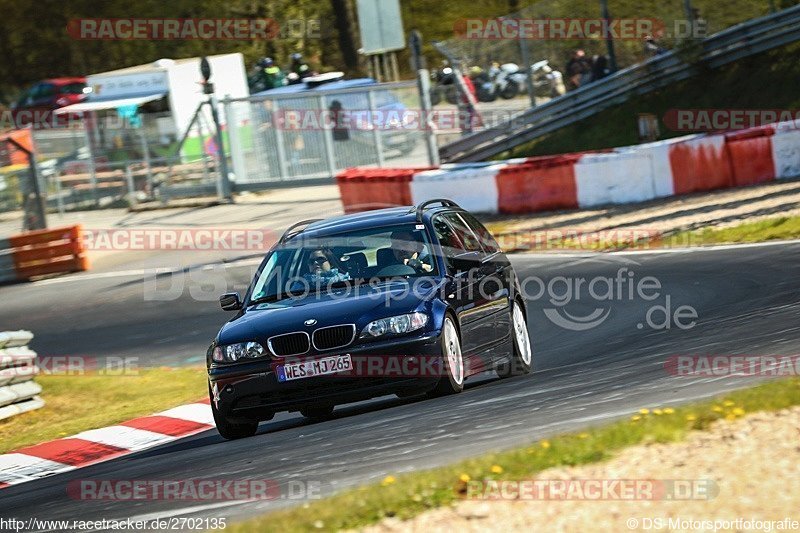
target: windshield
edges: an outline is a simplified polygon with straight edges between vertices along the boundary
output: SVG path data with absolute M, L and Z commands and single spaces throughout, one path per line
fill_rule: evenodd
M 421 223 L 387 226 L 306 239 L 302 233 L 271 253 L 254 283 L 249 302 L 265 301 L 379 279 L 394 278 L 405 279 L 439 275 L 428 234 Z

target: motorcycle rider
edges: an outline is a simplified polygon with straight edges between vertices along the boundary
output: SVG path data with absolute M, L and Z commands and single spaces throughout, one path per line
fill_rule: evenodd
M 295 83 L 300 83 L 303 79 L 314 75 L 314 73 L 309 66 L 303 59 L 302 54 L 298 53 L 293 53 L 291 56 L 291 63 L 290 70 L 295 76 L 291 77 L 295 80 Z
M 281 69 L 276 65 L 271 57 L 267 57 L 260 59 L 258 65 L 265 90 L 267 90 L 283 86 L 285 83 L 285 78 Z
M 569 89 L 572 90 L 576 89 L 591 80 L 591 64 L 585 55 L 585 51 L 581 49 L 576 49 L 566 66 L 566 69 Z

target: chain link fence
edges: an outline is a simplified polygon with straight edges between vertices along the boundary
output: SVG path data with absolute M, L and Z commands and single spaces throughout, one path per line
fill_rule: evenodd
M 254 96 L 250 98 L 226 101 L 225 109 L 231 140 L 231 155 L 237 188 L 267 186 L 286 181 L 329 179 L 345 168 L 356 166 L 411 166 L 428 164 L 424 126 L 420 123 L 419 100 L 415 82 L 402 82 L 343 89 L 320 89 L 298 93 Z

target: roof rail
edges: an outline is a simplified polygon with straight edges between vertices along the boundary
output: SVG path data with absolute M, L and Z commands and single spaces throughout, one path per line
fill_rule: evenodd
M 418 222 L 421 221 L 423 212 L 427 206 L 434 204 L 440 204 L 445 207 L 452 207 L 461 208 L 456 202 L 448 199 L 436 198 L 438 199 L 432 199 L 422 202 L 412 209 L 410 213 L 416 212 Z
M 307 219 L 309 220 L 304 220 L 292 225 L 284 232 L 279 241 L 280 245 L 286 242 L 293 237 L 302 232 L 302 229 L 297 229 L 303 226 L 306 226 L 324 219 Z

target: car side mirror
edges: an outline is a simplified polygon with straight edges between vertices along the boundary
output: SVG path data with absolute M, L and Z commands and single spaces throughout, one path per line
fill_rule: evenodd
M 454 269 L 456 275 L 468 272 L 473 269 L 481 267 L 481 258 L 478 252 L 469 252 L 453 257 L 450 262 Z
M 242 308 L 242 304 L 239 295 L 236 291 L 232 293 L 226 293 L 219 297 L 220 305 L 223 310 L 228 311 L 240 310 Z

